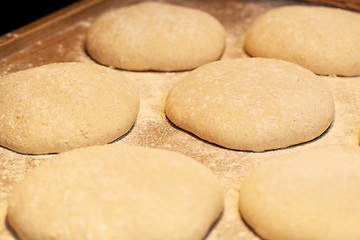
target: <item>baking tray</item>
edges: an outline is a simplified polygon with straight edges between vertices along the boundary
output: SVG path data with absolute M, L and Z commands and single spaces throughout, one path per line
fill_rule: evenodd
M 164 103 L 166 95 L 171 88 L 188 71 L 178 72 L 137 72 L 117 70 L 124 73 L 139 90 L 141 102 L 138 118 L 131 131 L 114 144 L 128 144 L 166 149 L 179 152 L 192 157 L 210 168 L 216 175 L 224 189 L 225 195 L 225 205 L 223 214 L 208 234 L 206 240 L 259 239 L 246 225 L 242 220 L 237 207 L 238 196 L 243 178 L 248 174 L 250 170 L 260 162 L 273 157 L 310 148 L 340 144 L 347 145 L 358 145 L 358 138 L 360 118 L 360 77 L 322 77 L 329 85 L 334 97 L 336 114 L 334 121 L 327 131 L 315 140 L 284 149 L 259 153 L 231 150 L 214 145 L 200 139 L 193 135 L 178 128 L 169 122 L 164 113 Z M 75 3 L 41 19 L 0 37 L 0 76 L 16 71 L 49 63 L 74 61 L 83 62 L 94 62 L 86 53 L 84 45 L 87 30 L 93 21 L 104 12 L 140 1 L 124 0 L 84 0 Z M 170 0 L 166 2 L 204 10 L 219 19 L 227 30 L 226 48 L 222 58 L 243 58 L 250 57 L 243 51 L 243 37 L 246 30 L 257 16 L 273 8 L 285 5 L 302 4 L 312 4 L 291 0 L 255 0 L 251 1 L 229 0 Z M 47 159 L 51 155 L 24 155 L 0 147 L 0 239 L 16 239 L 7 225 L 5 220 L 6 206 L 6 199 L 13 186 L 35 167 Z

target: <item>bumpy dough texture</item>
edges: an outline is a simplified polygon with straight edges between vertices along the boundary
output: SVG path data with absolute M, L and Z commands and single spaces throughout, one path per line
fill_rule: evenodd
M 199 240 L 203 238 L 223 210 L 223 192 L 214 174 L 205 166 L 191 158 L 179 153 L 163 150 L 114 144 L 76 149 L 59 155 L 36 168 L 17 185 L 9 198 L 8 217 L 9 222 L 21 239 L 26 240 L 40 239 L 44 240 L 69 239 L 75 240 L 88 239 L 96 240 L 109 239 L 117 239 L 128 240 L 141 239 L 186 240 L 190 239 Z
M 228 148 L 240 150 L 261 151 L 286 147 L 311 140 L 322 134 L 330 125 L 334 116 L 334 106 L 332 96 L 326 84 L 310 71 L 295 64 L 279 60 L 263 58 L 248 58 L 219 61 L 202 66 L 189 73 L 173 87 L 167 96 L 165 110 L 167 117 L 176 125 L 208 141 Z
M 169 71 L 186 70 L 195 68 L 201 65 L 218 59 L 221 55 L 224 49 L 225 43 L 225 30 L 221 23 L 208 13 L 199 10 L 163 3 L 147 2 L 129 6 L 108 12 L 98 18 L 93 24 L 89 30 L 86 40 L 86 48 L 90 56 L 102 64 L 129 70 L 148 70 Z
M 271 10 L 258 18 L 247 31 L 245 39 L 245 49 L 251 56 L 278 58 L 294 62 L 313 71 L 318 74 L 329 75 L 333 74 L 347 76 L 353 76 L 360 75 L 360 14 L 346 10 L 328 7 L 306 6 L 287 6 Z
M 319 240 L 360 239 L 360 233 L 359 223 L 360 219 L 360 174 L 360 151 L 358 147 L 333 146 L 313 149 L 279 158 L 269 159 L 259 165 L 245 178 L 240 190 L 239 205 L 241 215 L 248 225 L 264 239 L 275 240 L 286 240 L 290 239 L 299 240 L 308 239 Z
M 136 119 L 139 107 L 139 99 L 137 91 L 133 88 L 124 76 L 116 71 L 96 64 L 80 63 L 54 63 L 24 70 L 4 76 L 0 82 L 0 145 L 21 153 L 38 154 L 63 152 L 78 147 L 99 144 L 103 144 L 113 141 L 129 131 Z

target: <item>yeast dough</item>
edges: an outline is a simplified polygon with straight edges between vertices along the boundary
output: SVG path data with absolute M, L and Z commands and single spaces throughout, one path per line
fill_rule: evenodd
M 358 146 L 332 146 L 312 149 L 302 152 L 289 154 L 285 156 L 266 160 L 253 169 L 243 182 L 240 189 L 239 202 L 239 207 L 242 217 L 251 228 L 263 239 L 276 240 L 286 240 L 290 239 L 299 240 L 308 239 L 319 240 L 360 239 L 360 231 L 358 224 L 360 220 L 360 174 L 360 151 Z
M 165 110 L 167 117 L 177 126 L 194 134 L 203 139 L 230 149 L 254 151 L 261 151 L 282 148 L 311 140 L 322 134 L 330 125 L 334 116 L 334 106 L 332 96 L 326 84 L 312 72 L 295 64 L 280 60 L 261 58 L 247 58 L 241 59 L 224 60 L 202 66 L 189 73 L 174 86 L 167 96 Z
M 355 76 L 360 75 L 360 14 L 352 11 L 329 7 L 311 6 L 286 6 L 271 10 L 258 17 L 248 30 L 246 34 L 244 46 L 246 51 L 251 55 L 257 57 L 265 57 L 282 59 L 296 63 L 318 74 L 329 75 Z
M 136 119 L 139 107 L 139 97 L 137 92 L 124 76 L 115 70 L 94 64 L 73 62 L 71 63 L 55 63 L 27 69 L 4 76 L 0 81 L 0 145 L 20 153 L 39 154 L 63 152 L 77 147 L 109 143 L 128 132 Z
M 165 150 L 121 145 L 115 143 L 102 146 L 95 146 L 77 149 L 58 155 L 42 164 L 31 172 L 16 186 L 9 198 L 8 219 L 11 226 L 21 239 L 32 240 L 36 239 L 49 240 L 71 239 L 76 240 L 90 239 L 94 240 L 113 239 L 131 240 L 138 239 L 178 240 L 203 239 L 214 222 L 219 216 L 223 208 L 223 192 L 214 174 L 205 166 L 191 158 L 179 153 Z
M 206 12 L 199 10 L 165 3 L 153 2 L 145 2 L 132 5 L 111 11 L 105 13 L 96 20 L 89 29 L 86 40 L 86 48 L 90 56 L 97 61 L 102 64 L 128 70 L 138 70 L 175 71 L 192 69 L 209 62 L 217 60 L 221 56 L 225 46 L 225 30 L 222 24 L 214 17 Z

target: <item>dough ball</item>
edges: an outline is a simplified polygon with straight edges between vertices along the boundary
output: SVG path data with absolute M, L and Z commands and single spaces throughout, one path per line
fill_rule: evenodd
M 139 107 L 139 99 L 138 94 L 123 75 L 114 70 L 94 64 L 71 62 L 73 63 L 55 63 L 27 69 L 4 76 L 0 81 L 0 145 L 21 153 L 39 154 L 63 152 L 77 147 L 108 143 L 118 138 L 130 130 L 136 119 Z
M 294 62 L 318 74 L 351 76 L 360 75 L 360 14 L 351 11 L 329 7 L 309 6 L 288 6 L 274 9 L 257 18 L 247 31 L 245 39 L 245 49 L 250 55 L 258 57 L 266 57 L 283 59 L 289 61 Z
M 314 149 L 264 161 L 252 170 L 249 175 L 245 178 L 240 190 L 239 201 L 239 206 L 242 217 L 253 230 L 264 239 L 275 240 L 301 240 L 306 239 L 321 240 L 360 239 L 360 230 L 359 226 L 360 218 L 360 174 L 360 152 L 359 147 L 332 146 Z
M 223 206 L 223 193 L 218 181 L 212 172 L 202 164 L 182 154 L 165 150 L 128 146 L 116 144 L 81 148 L 59 154 L 33 170 L 14 189 L 9 198 L 8 217 L 8 222 L 21 239 L 32 240 L 38 239 L 47 240 L 67 239 L 76 240 L 90 239 L 94 240 L 111 239 L 131 240 L 138 239 L 178 240 L 201 239 L 206 235 L 212 225 L 222 212 Z
M 133 5 L 108 12 L 99 17 L 92 25 L 89 30 L 86 40 L 86 48 L 90 56 L 95 60 L 103 64 L 129 70 L 142 70 L 175 71 L 192 69 L 209 62 L 217 60 L 222 54 L 225 46 L 225 30 L 221 23 L 208 13 L 198 10 L 180 6 L 173 5 L 165 3 L 146 2 Z
M 334 116 L 334 106 L 332 96 L 326 84 L 313 73 L 295 64 L 279 60 L 263 58 L 246 58 L 242 59 L 225 60 L 205 65 L 189 73 L 173 87 L 167 96 L 165 110 L 167 117 L 176 125 L 208 141 L 231 149 L 255 151 L 261 151 L 282 148 L 311 140 L 322 134 L 330 125 Z

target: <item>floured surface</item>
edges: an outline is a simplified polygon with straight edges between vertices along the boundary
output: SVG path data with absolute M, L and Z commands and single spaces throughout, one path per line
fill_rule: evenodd
M 295 152 L 310 148 L 337 144 L 358 145 L 358 136 L 360 128 L 360 77 L 348 78 L 338 78 L 322 77 L 328 84 L 333 94 L 335 106 L 335 120 L 327 131 L 320 137 L 308 143 L 281 150 L 256 153 L 228 150 L 205 142 L 196 137 L 177 128 L 166 119 L 164 112 L 164 107 L 166 94 L 172 87 L 187 72 L 167 72 L 163 73 L 149 72 L 130 72 L 122 71 L 126 76 L 139 90 L 141 102 L 137 120 L 131 131 L 116 142 L 141 146 L 157 147 L 177 151 L 194 158 L 212 169 L 218 178 L 225 191 L 225 210 L 220 220 L 206 239 L 211 240 L 231 240 L 240 239 L 251 240 L 259 238 L 252 233 L 240 218 L 237 206 L 238 192 L 241 186 L 241 181 L 255 165 L 273 156 L 279 156 L 289 152 Z M 0 75 L 19 70 L 48 63 L 70 61 L 93 62 L 87 55 L 84 49 L 85 34 L 92 21 L 99 15 L 101 11 L 132 3 L 132 1 L 110 1 L 104 3 L 105 7 L 90 11 L 77 21 L 57 32 L 52 35 L 40 36 L 32 46 L 25 45 L 17 50 L 16 54 L 0 59 Z M 267 10 L 276 7 L 300 2 L 280 0 L 276 1 L 237 1 L 233 0 L 217 1 L 183 1 L 178 0 L 169 2 L 199 9 L 209 12 L 219 19 L 227 30 L 226 48 L 222 59 L 229 58 L 248 57 L 244 52 L 242 46 L 244 32 L 256 17 Z M 0 209 L 13 185 L 24 177 L 26 173 L 49 157 L 45 155 L 35 156 L 18 154 L 0 147 Z M 1 225 L 0 230 L 0 239 L 14 239 L 4 225 L 4 216 L 0 216 Z

